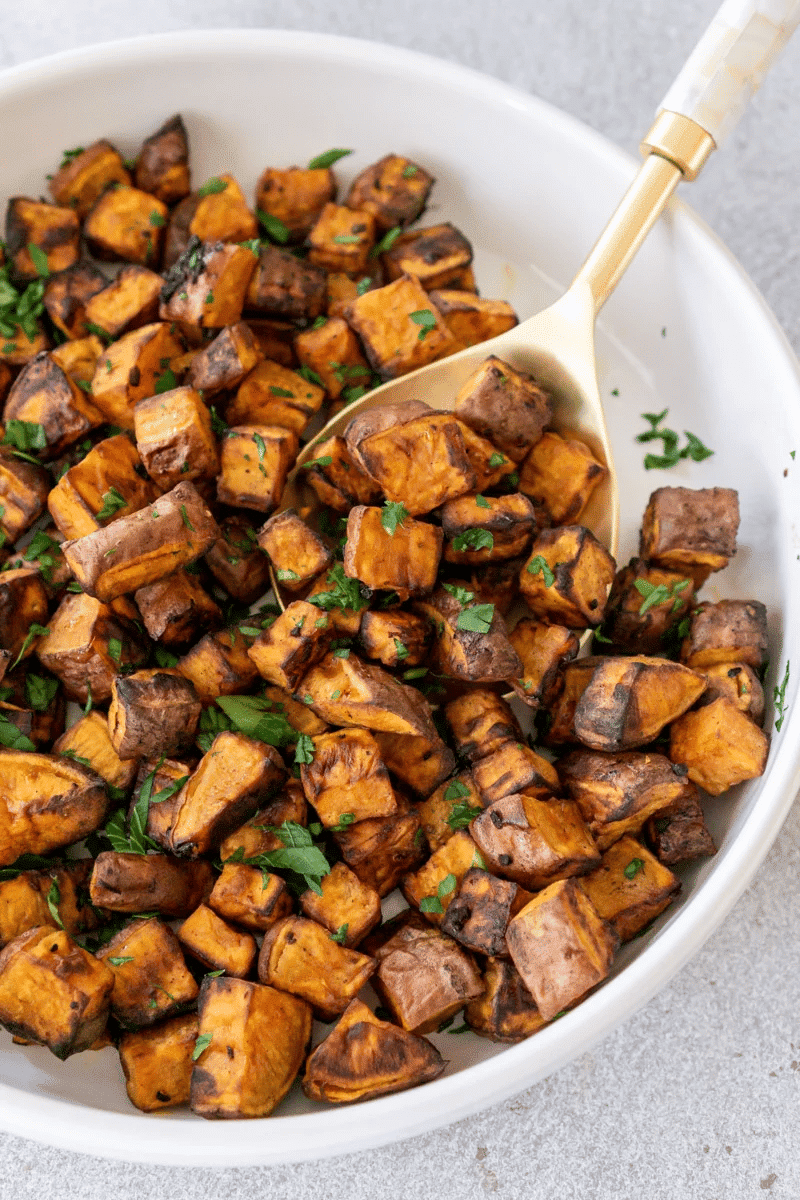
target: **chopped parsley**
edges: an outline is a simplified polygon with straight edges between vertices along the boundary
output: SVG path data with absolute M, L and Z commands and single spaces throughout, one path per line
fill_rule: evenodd
M 410 318 L 412 322 L 421 327 L 418 334 L 418 340 L 423 340 L 431 330 L 435 329 L 437 324 L 436 318 L 430 309 L 421 309 L 410 314 Z
M 685 429 L 683 435 L 687 438 L 685 447 L 679 448 L 679 436 L 677 432 L 661 424 L 668 414 L 668 408 L 658 413 L 641 413 L 641 417 L 650 424 L 650 429 L 636 436 L 637 443 L 648 443 L 652 441 L 662 441 L 662 455 L 647 453 L 644 459 L 645 470 L 658 469 L 669 469 L 685 458 L 700 462 L 714 455 L 714 451 L 705 446 L 695 435 Z
M 315 593 L 308 596 L 308 602 L 327 611 L 335 608 L 360 610 L 366 607 L 368 602 L 362 595 L 359 581 L 345 575 L 343 564 L 335 564 L 328 573 L 326 580 L 329 590 Z
M 481 528 L 471 528 L 454 537 L 452 543 L 452 549 L 459 552 L 466 551 L 492 550 L 494 546 L 493 534 L 488 530 Z
M 403 503 L 391 501 L 385 501 L 381 513 L 381 523 L 385 531 L 393 536 L 396 532 L 398 525 L 402 526 L 409 514 Z
M 493 603 L 485 603 L 473 605 L 463 610 L 459 615 L 456 622 L 456 628 L 467 632 L 488 633 L 494 618 L 495 607 Z
M 331 940 L 343 946 L 347 937 L 349 926 L 347 922 L 338 927 L 335 933 L 331 933 L 330 936 Z
M 782 727 L 785 717 L 785 695 L 789 680 L 790 672 L 790 662 L 787 660 L 785 671 L 781 684 L 774 688 L 774 703 L 776 708 L 777 716 L 775 722 L 776 731 L 780 731 Z
M 96 519 L 100 521 L 104 520 L 112 516 L 122 508 L 127 507 L 127 499 L 113 486 L 102 495 L 103 505 L 96 515 Z
M 405 644 L 397 638 L 393 638 L 394 643 L 398 660 L 403 660 L 407 658 L 409 654 L 409 651 Z
M 635 857 L 627 865 L 623 871 L 624 876 L 629 880 L 631 880 L 640 872 L 644 870 L 645 865 L 643 860 Z
M 166 225 L 166 218 L 161 213 L 154 209 L 149 215 L 149 224 L 155 227 L 162 227 Z
M 198 1034 L 191 1056 L 191 1061 L 196 1062 L 213 1041 L 213 1034 Z
M 372 249 L 370 253 L 373 258 L 389 251 L 402 233 L 402 227 L 398 225 L 389 230 L 377 244 Z
M 555 576 L 547 561 L 540 555 L 536 555 L 531 559 L 526 568 L 527 572 L 534 575 L 541 573 L 545 587 L 552 587 L 555 581 Z
M 271 214 L 264 212 L 260 209 L 256 209 L 256 215 L 267 235 L 272 241 L 283 245 L 287 243 L 290 235 L 287 226 L 279 219 Z
M 64 929 L 64 924 L 59 912 L 59 906 L 61 898 L 60 894 L 60 890 L 57 879 L 53 877 L 46 899 L 47 906 L 50 913 L 59 928 Z
M 334 148 L 312 158 L 308 164 L 308 169 L 322 169 L 330 167 L 341 159 L 354 153 L 351 149 L 344 149 Z
M 454 803 L 446 822 L 452 830 L 456 831 L 465 828 L 477 817 L 484 811 L 481 806 L 473 806 L 466 802 Z
M 298 738 L 296 747 L 294 760 L 295 764 L 309 764 L 313 762 L 315 749 L 313 740 L 311 736 L 306 734 L 301 733 Z
M 33 243 L 29 243 L 27 247 L 30 256 L 34 267 L 40 278 L 45 278 L 49 277 L 50 273 L 47 255 L 43 249 Z
M 164 372 L 155 379 L 154 390 L 154 394 L 161 394 L 177 388 L 177 379 L 175 373 L 171 368 L 167 368 Z
M 197 195 L 201 198 L 209 195 L 221 193 L 228 188 L 228 181 L 224 180 L 219 177 L 212 177 L 198 189 Z
M 644 579 L 637 579 L 633 581 L 635 588 L 644 599 L 638 611 L 639 615 L 643 615 L 652 608 L 672 600 L 672 613 L 679 611 L 681 604 L 680 593 L 686 590 L 690 585 L 690 580 L 675 581 L 669 588 L 666 584 L 655 585 Z
M 307 470 L 316 467 L 322 467 L 331 465 L 333 461 L 332 456 L 324 456 L 310 460 L 302 464 L 302 469 Z
M 445 911 L 442 901 L 444 897 L 448 896 L 455 890 L 457 881 L 456 876 L 451 873 L 444 877 L 440 882 L 437 888 L 437 892 L 435 896 L 428 896 L 421 899 L 419 907 L 421 912 L 442 913 Z
M 179 509 L 182 520 L 186 528 L 195 533 L 195 528 L 192 524 L 185 504 L 181 504 Z

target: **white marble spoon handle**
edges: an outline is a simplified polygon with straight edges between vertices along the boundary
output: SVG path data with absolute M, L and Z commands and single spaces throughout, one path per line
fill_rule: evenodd
M 665 97 L 660 109 L 681 114 L 693 120 L 709 133 L 718 147 L 736 125 L 749 102 L 800 22 L 800 0 L 725 0 Z

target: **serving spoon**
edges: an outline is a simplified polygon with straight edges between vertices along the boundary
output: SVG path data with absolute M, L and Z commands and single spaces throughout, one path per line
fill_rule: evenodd
M 668 92 L 641 147 L 646 158 L 610 220 L 566 293 L 553 305 L 502 334 L 378 386 L 335 416 L 302 450 L 282 496 L 281 509 L 293 507 L 302 512 L 311 510 L 303 466 L 313 458 L 319 443 L 343 431 L 354 416 L 368 409 L 420 398 L 434 409 L 452 411 L 459 388 L 486 357 L 494 354 L 517 369 L 530 373 L 555 397 L 554 424 L 584 440 L 609 469 L 580 519 L 616 555 L 619 517 L 618 485 L 596 375 L 593 322 L 682 179 L 694 180 L 711 153 L 734 128 L 750 100 L 800 22 L 800 0 L 725 0 Z

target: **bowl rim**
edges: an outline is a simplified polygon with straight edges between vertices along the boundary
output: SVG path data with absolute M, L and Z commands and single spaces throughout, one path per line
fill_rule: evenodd
M 771 766 L 769 791 L 747 816 L 726 855 L 677 914 L 625 968 L 574 1010 L 536 1035 L 536 1065 L 532 1067 L 533 1040 L 504 1048 L 502 1053 L 419 1088 L 370 1101 L 368 1111 L 357 1105 L 292 1116 L 273 1116 L 256 1128 L 248 1119 L 204 1124 L 190 1114 L 155 1121 L 135 1110 L 127 1115 L 27 1092 L 0 1082 L 0 1126 L 7 1132 L 67 1150 L 112 1159 L 170 1166 L 240 1167 L 305 1161 L 373 1148 L 448 1125 L 519 1092 L 590 1048 L 659 991 L 704 944 L 743 893 L 779 833 L 800 785 L 800 705 L 794 704 L 788 711 Z M 557 128 L 560 135 L 590 150 L 618 172 L 622 191 L 637 165 L 633 158 L 601 134 L 546 101 L 474 69 L 413 50 L 364 39 L 291 30 L 242 28 L 172 31 L 92 44 L 12 66 L 0 72 L 0 100 L 19 89 L 60 76 L 63 80 L 106 62 L 110 54 L 134 63 L 155 56 L 189 57 L 201 51 L 256 54 L 284 52 L 346 62 L 371 60 L 375 65 L 407 70 L 525 112 Z M 682 200 L 672 200 L 669 217 L 698 254 L 705 256 L 760 324 L 759 335 L 771 372 L 781 373 L 800 400 L 800 367 L 786 336 L 762 296 L 727 247 Z

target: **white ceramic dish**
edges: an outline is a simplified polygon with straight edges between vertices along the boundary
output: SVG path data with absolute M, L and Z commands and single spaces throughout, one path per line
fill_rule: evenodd
M 46 1049 L 12 1047 L 8 1035 L 0 1036 L 0 1128 L 71 1150 L 167 1165 L 240 1166 L 301 1160 L 372 1147 L 453 1121 L 527 1087 L 588 1048 L 662 987 L 722 921 L 768 851 L 800 786 L 800 707 L 795 700 L 800 669 L 800 465 L 788 453 L 800 445 L 800 380 L 796 361 L 769 311 L 734 260 L 684 205 L 676 204 L 658 226 L 603 314 L 597 334 L 600 390 L 605 400 L 622 489 L 622 559 L 635 549 L 637 525 L 651 489 L 666 484 L 737 486 L 741 496 L 740 548 L 733 566 L 706 586 L 705 596 L 759 597 L 769 605 L 772 661 L 769 693 L 789 657 L 797 666 L 787 692 L 788 716 L 774 742 L 764 778 L 706 806 L 720 850 L 714 859 L 684 870 L 684 894 L 651 934 L 624 947 L 610 979 L 582 1005 L 523 1044 L 506 1049 L 472 1036 L 434 1038 L 451 1065 L 441 1079 L 412 1091 L 339 1110 L 310 1104 L 297 1089 L 269 1121 L 205 1123 L 185 1112 L 146 1117 L 128 1104 L 115 1051 L 81 1054 L 61 1065 Z M 73 52 L 8 71 L 0 77 L 0 196 L 40 194 L 63 149 L 108 135 L 127 155 L 174 110 L 183 113 L 190 132 L 194 183 L 230 168 L 249 194 L 262 167 L 302 162 L 335 145 L 357 151 L 336 169 L 343 181 L 389 150 L 409 154 L 438 176 L 430 216 L 454 221 L 474 241 L 481 292 L 510 299 L 523 317 L 546 305 L 567 284 L 633 173 L 632 161 L 596 134 L 541 102 L 472 71 L 412 53 L 364 42 L 293 33 L 217 30 L 150 37 Z M 691 429 L 717 452 L 708 462 L 647 474 L 634 436 L 644 427 L 638 414 L 668 407 L 672 426 Z

